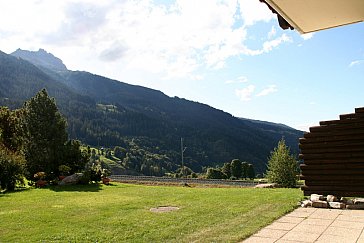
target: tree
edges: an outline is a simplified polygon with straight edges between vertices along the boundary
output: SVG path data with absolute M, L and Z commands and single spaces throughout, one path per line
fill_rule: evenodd
M 226 164 L 225 162 L 221 170 L 222 172 L 223 173 L 224 173 L 226 178 L 229 179 L 231 176 L 231 165 L 228 161 Z
M 126 157 L 126 150 L 123 148 L 119 146 L 115 146 L 114 149 L 114 156 L 122 160 Z
M 279 142 L 277 147 L 271 153 L 268 163 L 267 177 L 270 182 L 279 184 L 284 187 L 296 187 L 297 179 L 296 175 L 298 170 L 298 164 L 294 156 L 290 154 L 290 149 L 286 145 L 283 137 Z
M 12 111 L 5 107 L 0 107 L 0 188 L 7 190 L 14 190 L 16 183 L 20 182 L 22 184 L 25 172 L 25 160 L 24 156 L 21 151 L 23 142 L 22 133 L 20 122 L 21 114 L 21 110 Z
M 22 114 L 22 110 L 18 110 L 12 111 L 10 110 L 6 107 L 0 107 L 0 143 L 1 143 L 8 149 L 14 152 L 17 151 L 21 150 L 21 149 L 23 142 L 23 137 L 20 120 Z
M 247 177 L 252 180 L 253 179 L 255 178 L 255 172 L 254 168 L 252 164 L 248 164 L 247 167 Z
M 73 173 L 82 171 L 85 167 L 85 165 L 89 162 L 91 155 L 91 149 L 89 150 L 82 151 L 81 148 L 81 143 L 77 140 L 68 140 L 63 147 L 63 152 L 62 156 L 63 164 L 69 167 L 70 167 L 70 173 Z M 62 147 L 59 148 L 62 149 Z M 59 172 L 58 170 L 57 173 Z
M 57 171 L 62 162 L 63 147 L 68 138 L 66 127 L 67 126 L 65 118 L 59 112 L 54 99 L 49 97 L 46 90 L 44 88 L 32 98 L 24 104 L 24 116 L 25 138 L 25 155 L 27 163 L 27 168 L 31 175 L 41 171 L 49 175 Z
M 24 175 L 25 171 L 25 161 L 24 156 L 18 153 L 12 151 L 7 148 L 1 144 L 0 147 L 0 188 L 8 190 L 14 190 L 15 186 L 17 182 L 23 182 Z
M 242 162 L 242 178 L 246 179 L 247 177 L 248 179 L 248 163 L 246 162 Z
M 231 166 L 231 175 L 237 178 L 241 178 L 242 172 L 242 165 L 239 159 L 234 159 L 233 161 L 232 159 Z

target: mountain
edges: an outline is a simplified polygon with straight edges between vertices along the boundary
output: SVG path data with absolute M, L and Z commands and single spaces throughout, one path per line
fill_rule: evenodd
M 156 175 L 175 170 L 179 167 L 181 158 L 180 151 L 180 141 L 182 137 L 187 148 L 184 154 L 186 165 L 198 173 L 205 167 L 218 165 L 236 158 L 253 164 L 258 173 L 263 173 L 266 167 L 267 157 L 283 136 L 293 151 L 298 151 L 298 138 L 302 136 L 302 132 L 284 125 L 233 117 L 232 115 L 204 104 L 177 97 L 169 97 L 160 91 L 121 82 L 87 72 L 67 70 L 61 60 L 43 50 L 32 52 L 19 49 L 10 55 L 0 52 L 0 105 L 6 105 L 14 108 L 18 107 L 42 88 L 46 88 L 51 96 L 55 97 L 61 112 L 67 117 L 70 137 L 78 139 L 85 143 L 95 146 L 113 147 L 118 146 L 125 148 L 126 152 L 121 162 L 124 167 L 142 173 Z
M 41 66 L 52 70 L 59 71 L 67 71 L 67 67 L 63 64 L 62 60 L 56 57 L 52 54 L 47 52 L 43 49 L 39 49 L 38 51 L 34 52 L 30 51 L 26 51 L 19 49 L 16 50 L 16 51 L 11 54 L 12 55 L 23 59 L 29 61 L 37 66 Z

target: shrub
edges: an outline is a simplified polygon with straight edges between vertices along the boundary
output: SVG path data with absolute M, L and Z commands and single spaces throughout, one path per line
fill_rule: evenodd
M 296 187 L 297 179 L 296 175 L 298 170 L 298 163 L 293 155 L 290 154 L 290 149 L 286 146 L 284 138 L 279 141 L 279 142 L 277 147 L 272 151 L 268 162 L 268 166 L 267 177 L 270 182 L 279 184 L 284 187 Z
M 82 184 L 88 184 L 93 181 L 94 182 L 100 182 L 102 177 L 102 169 L 101 165 L 99 161 L 94 161 L 96 162 L 91 162 L 87 163 L 83 172 L 83 176 L 81 177 L 80 182 Z
M 220 171 L 222 170 L 213 168 L 208 168 L 206 178 L 209 179 L 223 179 L 225 178 L 225 174 Z
M 1 145 L 0 148 L 0 187 L 3 189 L 8 190 L 10 191 L 15 189 L 15 185 L 18 183 L 24 184 L 23 177 L 24 179 L 25 169 L 25 161 L 24 156 L 21 155 L 13 152 Z

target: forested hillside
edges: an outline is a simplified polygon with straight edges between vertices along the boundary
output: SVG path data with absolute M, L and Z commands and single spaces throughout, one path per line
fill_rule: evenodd
M 174 171 L 180 166 L 180 138 L 183 137 L 187 148 L 184 155 L 186 165 L 197 172 L 201 171 L 202 167 L 220 165 L 235 158 L 252 163 L 258 173 L 264 172 L 269 153 L 283 136 L 292 150 L 297 150 L 298 139 L 303 133 L 283 125 L 237 118 L 223 111 L 215 109 L 207 105 L 176 97 L 169 97 L 159 91 L 143 87 L 128 84 L 85 72 L 67 70 L 61 61 L 43 50 L 36 52 L 17 50 L 12 56 L 0 52 L 0 105 L 4 105 L 14 108 L 21 106 L 23 102 L 33 96 L 42 88 L 46 88 L 50 96 L 54 96 L 60 109 L 67 118 L 70 137 L 94 146 L 112 147 L 119 146 L 127 150 L 122 162 L 137 171 L 142 172 L 141 167 L 159 168 L 155 171 Z M 43 63 L 52 63 L 55 65 L 47 65 Z

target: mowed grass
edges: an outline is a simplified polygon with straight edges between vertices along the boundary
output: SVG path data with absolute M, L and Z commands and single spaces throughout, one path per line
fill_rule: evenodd
M 0 194 L 0 242 L 194 242 L 237 242 L 245 238 L 284 214 L 294 209 L 299 201 L 303 196 L 299 189 L 265 189 L 243 188 L 199 188 L 160 186 L 149 186 L 113 183 L 109 186 L 95 184 L 87 186 L 58 187 L 42 189 L 33 189 L 7 194 Z M 177 206 L 181 210 L 165 213 L 152 213 L 150 208 L 159 206 Z

